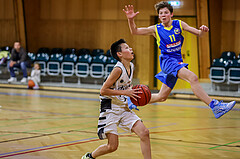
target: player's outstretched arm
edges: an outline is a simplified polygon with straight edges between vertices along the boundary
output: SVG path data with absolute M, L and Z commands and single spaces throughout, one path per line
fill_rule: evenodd
M 136 35 L 151 35 L 155 36 L 155 27 L 153 26 L 147 27 L 137 28 L 136 23 L 135 25 L 134 19 L 137 15 L 138 14 L 140 13 L 138 12 L 134 12 L 134 6 L 132 5 L 126 5 L 124 10 L 123 8 L 123 10 L 125 13 L 128 20 L 128 22 L 131 34 Z
M 188 25 L 188 24 L 182 21 L 181 22 L 183 30 L 185 30 L 191 33 L 200 37 L 202 37 L 205 33 L 209 31 L 209 28 L 207 26 L 203 25 L 199 28 L 201 29 L 197 29 Z

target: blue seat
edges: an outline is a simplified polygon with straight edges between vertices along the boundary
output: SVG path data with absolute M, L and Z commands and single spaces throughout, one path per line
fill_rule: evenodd
M 80 82 L 80 78 L 84 78 L 88 77 L 90 72 L 89 69 L 90 63 L 91 65 L 92 58 L 90 54 L 83 54 L 79 56 L 78 55 L 78 59 L 77 62 L 75 66 L 75 73 L 78 78 L 78 84 L 82 83 Z
M 56 76 L 60 74 L 61 70 L 60 65 L 63 59 L 63 55 L 60 53 L 55 53 L 53 54 L 52 55 L 51 53 L 50 58 L 47 64 L 47 71 L 48 75 Z
M 28 56 L 31 60 L 33 64 L 36 59 L 36 54 L 34 53 L 28 52 Z
M 229 69 L 228 70 L 228 83 L 240 84 L 240 59 L 235 59 L 235 61 L 234 59 L 230 65 Z
M 222 58 L 226 60 L 232 60 L 236 58 L 236 56 L 235 52 L 230 51 L 226 51 L 222 53 L 221 58 Z
M 104 55 L 104 50 L 102 49 L 95 49 L 93 50 L 91 55 L 93 56 L 97 56 Z
M 89 54 L 90 56 L 91 52 L 89 49 L 83 48 L 81 49 L 79 49 L 76 53 L 77 56 Z
M 94 78 L 103 78 L 105 74 L 105 67 L 107 59 L 108 58 L 104 55 L 97 55 L 99 56 L 94 56 L 92 60 L 92 63 L 90 67 L 90 76 Z
M 110 74 L 114 67 L 117 62 L 117 60 L 115 58 L 111 57 L 107 57 L 107 59 L 105 69 L 105 77 L 106 77 Z
M 63 54 L 65 55 L 70 54 L 76 54 L 76 49 L 74 48 L 68 48 L 66 49 L 65 50 Z
M 46 63 L 47 63 L 49 59 L 49 55 L 46 53 L 37 53 L 35 60 L 35 64 L 36 62 L 40 65 L 41 69 L 41 75 L 46 75 L 47 70 Z
M 61 65 L 61 73 L 63 77 L 62 78 L 62 83 L 65 83 L 65 77 L 68 76 L 73 76 L 75 72 L 74 67 L 77 60 L 77 56 L 73 53 L 69 53 L 71 54 L 65 54 L 63 60 L 62 64 Z
M 107 50 L 106 55 L 107 57 L 111 57 L 111 53 L 110 50 Z
M 222 58 L 218 59 L 214 59 L 211 67 L 210 68 L 210 80 L 213 82 L 217 83 L 221 83 L 225 82 L 226 78 L 226 70 L 228 66 L 228 61 L 227 61 Z
M 1 47 L 1 51 L 7 51 L 11 53 L 12 48 L 9 46 L 3 46 L 5 47 Z

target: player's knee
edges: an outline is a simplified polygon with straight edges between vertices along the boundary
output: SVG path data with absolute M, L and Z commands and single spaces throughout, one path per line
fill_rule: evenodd
M 168 96 L 161 95 L 159 94 L 158 98 L 158 102 L 162 102 L 166 101 Z
M 149 131 L 146 127 L 143 131 L 142 130 L 139 136 L 141 140 L 143 140 L 149 138 Z
M 192 84 L 197 83 L 198 83 L 198 79 L 197 75 L 193 74 L 190 78 L 190 83 L 194 83 Z
M 116 151 L 118 147 L 117 143 L 116 145 L 108 145 L 108 152 L 110 153 Z

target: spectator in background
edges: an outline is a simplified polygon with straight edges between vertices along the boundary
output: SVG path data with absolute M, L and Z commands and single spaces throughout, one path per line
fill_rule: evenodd
M 14 42 L 14 47 L 11 52 L 11 56 L 10 61 L 8 64 L 8 68 L 10 72 L 10 79 L 8 79 L 8 83 L 16 82 L 17 80 L 14 70 L 14 67 L 21 68 L 22 72 L 23 72 L 23 77 L 21 81 L 21 83 L 26 83 L 27 81 L 27 67 L 30 66 L 30 60 L 29 62 L 26 50 L 22 47 L 21 46 L 20 42 Z

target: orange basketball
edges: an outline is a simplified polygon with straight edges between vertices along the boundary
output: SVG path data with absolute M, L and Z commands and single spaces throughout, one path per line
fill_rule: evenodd
M 34 81 L 33 80 L 29 80 L 28 83 L 28 88 L 32 89 L 35 85 Z
M 132 89 L 139 88 L 141 88 L 139 91 L 143 92 L 141 93 L 136 94 L 142 98 L 137 98 L 137 101 L 132 98 L 130 98 L 133 104 L 137 106 L 143 106 L 149 103 L 149 102 L 151 98 L 151 92 L 149 88 L 145 85 L 134 85 L 136 86 L 132 87 Z

